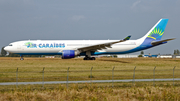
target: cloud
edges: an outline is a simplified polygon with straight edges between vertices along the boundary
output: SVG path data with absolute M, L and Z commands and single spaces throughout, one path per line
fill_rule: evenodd
M 143 12 L 160 12 L 161 11 L 163 6 L 164 6 L 162 0 L 156 0 L 156 2 L 155 3 L 151 1 L 146 0 L 142 1 L 143 0 L 138 0 L 132 4 L 130 8 L 131 8 L 131 10 L 135 12 L 140 12 L 138 13 Z
M 141 0 L 137 0 L 139 1 L 134 2 L 131 7 L 131 9 L 133 9 L 137 7 L 141 2 Z
M 71 17 L 71 20 L 75 21 L 79 21 L 85 18 L 85 16 L 81 15 L 73 15 L 75 16 Z

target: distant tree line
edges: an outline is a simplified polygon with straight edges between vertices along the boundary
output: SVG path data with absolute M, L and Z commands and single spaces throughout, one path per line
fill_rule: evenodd
M 139 57 L 143 57 L 144 53 L 142 50 L 140 53 L 141 54 L 137 56 Z
M 1 56 L 6 56 L 7 53 L 4 49 L 4 47 L 2 47 L 1 52 Z
M 180 51 L 177 49 L 178 50 L 174 50 L 174 55 L 180 55 Z

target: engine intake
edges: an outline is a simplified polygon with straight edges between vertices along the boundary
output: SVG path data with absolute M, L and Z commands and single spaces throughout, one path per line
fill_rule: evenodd
M 79 52 L 75 50 L 63 50 L 62 57 L 62 59 L 68 59 L 73 58 L 78 55 L 79 55 Z

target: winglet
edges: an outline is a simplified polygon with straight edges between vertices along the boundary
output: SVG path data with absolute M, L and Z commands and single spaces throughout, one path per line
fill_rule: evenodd
M 128 36 L 122 40 L 126 41 L 124 40 L 129 40 L 131 36 L 130 34 L 129 36 Z

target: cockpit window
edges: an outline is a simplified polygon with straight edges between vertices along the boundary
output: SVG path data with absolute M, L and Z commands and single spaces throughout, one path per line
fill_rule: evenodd
M 11 44 L 9 44 L 9 46 L 14 46 Z

